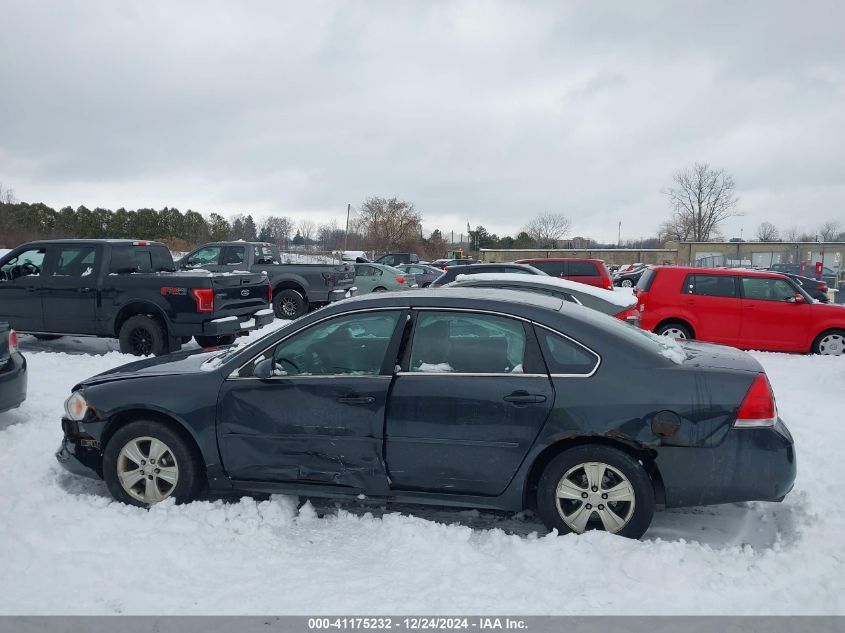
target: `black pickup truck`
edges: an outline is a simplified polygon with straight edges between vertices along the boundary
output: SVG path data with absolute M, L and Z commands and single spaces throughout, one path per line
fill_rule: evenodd
M 17 332 L 31 333 L 42 339 L 51 339 L 68 334 L 119 338 L 121 352 L 138 355 L 161 354 L 176 351 L 193 336 L 202 347 L 232 343 L 236 336 L 267 324 L 275 318 L 269 306 L 269 284 L 266 276 L 258 273 L 216 274 L 205 271 L 177 272 L 171 254 L 165 245 L 157 242 L 125 240 L 47 240 L 23 244 L 0 258 L 0 320 L 7 321 Z
M 247 271 L 267 273 L 273 290 L 272 304 L 276 317 L 284 319 L 294 319 L 321 305 L 350 296 L 355 278 L 355 267 L 350 264 L 325 264 L 285 263 L 278 247 L 272 244 L 260 242 L 230 241 L 208 243 L 189 253 L 179 260 L 178 264 L 182 269 L 189 270 L 200 268 L 211 271 Z

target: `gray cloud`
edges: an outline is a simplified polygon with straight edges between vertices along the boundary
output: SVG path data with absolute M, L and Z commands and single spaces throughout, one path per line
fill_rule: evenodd
M 750 233 L 762 221 L 810 226 L 845 215 L 845 127 L 841 124 L 845 105 L 845 10 L 841 2 L 687 3 L 343 2 L 1 2 L 5 25 L 0 43 L 0 181 L 14 187 L 19 198 L 56 205 L 175 206 L 206 211 L 276 213 L 342 220 L 347 202 L 358 203 L 370 194 L 395 195 L 415 201 L 428 229 L 463 230 L 468 220 L 499 233 L 513 232 L 537 211 L 561 211 L 571 215 L 575 233 L 611 241 L 621 219 L 626 237 L 650 236 L 669 212 L 660 190 L 669 185 L 672 171 L 703 159 L 735 175 L 745 215 L 726 226 L 728 234 Z

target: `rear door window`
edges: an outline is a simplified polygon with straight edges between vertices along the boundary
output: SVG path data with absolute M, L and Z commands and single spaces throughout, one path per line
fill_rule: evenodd
M 684 294 L 731 298 L 736 298 L 738 295 L 736 284 L 736 277 L 728 275 L 700 275 L 692 274 L 687 276 L 682 290 Z
M 246 250 L 244 246 L 230 246 L 226 248 L 223 260 L 223 265 L 240 265 L 244 264 Z
M 543 262 L 529 262 L 530 265 L 542 271 L 551 276 L 559 277 L 564 275 L 564 270 L 565 262 L 549 262 L 545 261 Z
M 411 372 L 432 372 L 486 374 L 525 373 L 526 347 L 527 336 L 523 322 L 498 315 L 452 312 L 423 311 L 418 317 L 413 336 L 409 366 Z M 536 359 L 532 359 L 532 365 L 536 365 Z
M 58 250 L 56 262 L 53 267 L 52 276 L 73 277 L 85 277 L 93 275 L 96 257 L 96 249 L 92 246 L 76 246 L 72 247 L 63 247 Z
M 600 359 L 596 354 L 579 344 L 544 328 L 538 327 L 537 333 L 549 371 L 552 375 L 585 376 L 591 374 L 597 367 Z

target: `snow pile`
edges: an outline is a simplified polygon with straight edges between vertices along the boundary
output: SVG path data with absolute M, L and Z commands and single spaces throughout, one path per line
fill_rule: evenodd
M 845 506 L 838 476 L 841 457 L 831 442 L 841 434 L 845 376 L 845 359 L 755 353 L 768 372 L 782 414 L 795 436 L 800 465 L 796 486 L 783 503 L 750 503 L 660 512 L 642 542 L 599 533 L 562 537 L 548 534 L 531 516 L 404 506 L 372 507 L 353 501 L 336 510 L 332 503 L 299 506 L 294 498 L 206 500 L 179 507 L 167 502 L 148 511 L 112 502 L 102 483 L 68 475 L 56 464 L 53 453 L 59 442 L 61 405 L 78 380 L 131 360 L 100 341 L 69 338 L 47 344 L 21 336 L 30 369 L 30 397 L 20 409 L 0 415 L 0 561 L 0 614 L 317 614 L 321 613 L 532 614 L 845 614 Z

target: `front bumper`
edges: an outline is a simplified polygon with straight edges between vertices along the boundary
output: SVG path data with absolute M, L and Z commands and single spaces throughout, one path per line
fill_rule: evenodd
M 26 398 L 27 388 L 27 366 L 26 361 L 22 354 L 18 353 L 14 353 L 7 362 L 0 370 L 0 412 L 16 408 L 22 404 Z
M 793 487 L 797 472 L 796 455 L 793 439 L 786 425 L 779 419 L 774 427 L 749 429 L 731 429 L 722 443 L 713 447 L 659 447 L 655 463 L 663 480 L 667 508 L 751 501 L 781 501 Z
M 272 309 L 268 308 L 257 311 L 257 312 L 251 315 L 231 316 L 213 320 L 203 323 L 202 328 L 202 336 L 219 336 L 245 333 L 265 326 L 273 321 L 275 317 Z
M 73 474 L 101 480 L 102 456 L 98 446 L 83 446 L 79 438 L 72 438 L 64 437 L 55 455 L 60 465 Z

